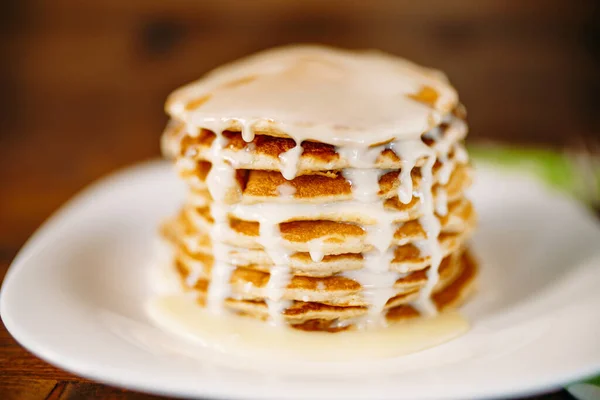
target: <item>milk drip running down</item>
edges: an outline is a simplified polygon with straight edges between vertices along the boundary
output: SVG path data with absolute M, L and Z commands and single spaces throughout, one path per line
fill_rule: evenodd
M 203 224 L 210 243 L 197 238 L 186 248 L 210 249 L 208 269 L 198 260 L 186 264 L 200 266 L 186 276 L 185 285 L 193 289 L 203 279 L 208 283 L 205 299 L 207 309 L 219 315 L 232 302 L 243 300 L 254 307 L 261 298 L 265 317 L 272 325 L 285 325 L 295 310 L 315 302 L 334 313 L 337 307 L 349 307 L 356 315 L 334 321 L 328 328 L 342 328 L 352 324 L 361 329 L 387 325 L 386 314 L 397 302 L 424 316 L 433 316 L 439 311 L 433 295 L 461 278 L 460 272 L 450 273 L 443 260 L 459 265 L 463 249 L 459 230 L 450 231 L 455 219 L 467 226 L 472 216 L 456 211 L 466 204 L 456 183 L 461 171 L 468 171 L 468 161 L 462 142 L 468 130 L 457 94 L 441 72 L 424 68 L 402 59 L 374 51 L 353 52 L 316 46 L 291 46 L 263 52 L 216 69 L 202 79 L 173 92 L 166 105 L 167 111 L 181 128 L 163 140 L 163 151 L 178 158 L 178 169 L 197 183 L 190 193 L 193 224 Z M 337 240 L 353 249 L 341 251 L 335 240 L 315 236 L 316 229 L 301 231 L 303 220 L 340 222 L 356 238 L 349 233 Z M 343 288 L 347 300 L 311 297 L 315 292 L 329 295 L 334 285 L 341 281 L 360 284 L 360 290 Z M 313 181 L 336 182 L 344 198 L 320 194 Z M 238 268 L 253 269 L 269 276 L 265 284 L 242 280 Z M 253 241 L 243 245 L 233 227 L 249 226 L 251 220 Z M 314 165 L 314 142 L 329 158 Z M 207 144 L 196 151 L 183 147 L 187 141 Z M 306 241 L 289 244 L 297 232 L 310 236 Z M 273 180 L 274 189 L 248 194 L 255 186 L 269 186 Z M 268 157 L 266 144 L 279 147 L 275 156 Z M 305 295 L 290 294 L 295 287 L 312 291 Z M 418 271 L 422 271 L 424 282 L 416 286 Z M 402 259 L 402 251 L 410 252 L 410 259 Z M 199 161 L 209 165 L 203 173 Z M 319 280 L 315 286 L 307 276 Z

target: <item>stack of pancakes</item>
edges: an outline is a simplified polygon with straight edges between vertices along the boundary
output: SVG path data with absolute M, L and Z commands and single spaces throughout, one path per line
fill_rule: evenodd
M 375 52 L 358 53 L 313 46 L 295 46 L 267 51 L 218 69 L 172 94 L 166 107 L 172 119 L 163 136 L 163 153 L 176 160 L 177 170 L 190 189 L 180 213 L 162 226 L 162 234 L 173 247 L 173 268 L 181 278 L 182 290 L 197 294 L 198 303 L 214 312 L 233 312 L 300 329 L 334 331 L 357 327 L 383 326 L 391 321 L 426 315 L 457 306 L 472 290 L 476 267 L 465 247 L 475 225 L 475 210 L 463 194 L 471 182 L 471 170 L 463 143 L 467 130 L 464 107 L 442 73 L 417 66 L 402 59 Z

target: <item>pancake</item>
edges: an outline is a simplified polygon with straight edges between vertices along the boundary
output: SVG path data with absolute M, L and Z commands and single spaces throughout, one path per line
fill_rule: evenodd
M 173 160 L 180 178 L 187 184 L 188 192 L 180 211 L 161 226 L 161 234 L 172 249 L 171 266 L 180 278 L 181 292 L 197 296 L 199 305 L 218 313 L 231 312 L 264 320 L 273 325 L 334 332 L 351 328 L 372 327 L 457 307 L 473 289 L 477 269 L 467 247 L 476 225 L 476 211 L 465 195 L 473 176 L 463 141 L 467 133 L 466 112 L 455 91 L 442 73 L 378 52 L 352 52 L 315 46 L 298 46 L 267 51 L 220 68 L 171 94 L 165 107 L 171 119 L 162 137 L 163 154 Z
M 344 273 L 325 277 L 312 277 L 297 275 L 293 275 L 287 285 L 283 296 L 284 300 L 309 301 L 341 306 L 364 306 L 368 305 L 361 293 L 365 290 L 360 283 L 353 279 L 353 273 L 343 274 Z M 269 273 L 245 267 L 237 267 L 230 276 L 231 298 L 251 300 L 263 300 L 266 296 L 265 290 L 270 277 Z M 414 294 L 425 285 L 427 278 L 427 268 L 422 270 L 396 275 L 392 296 Z M 444 258 L 439 268 L 440 278 L 437 284 L 440 288 L 456 277 L 460 270 L 460 259 L 457 259 L 456 254 L 461 253 L 460 249 Z M 177 269 L 184 283 L 187 287 L 205 292 L 209 284 L 209 278 L 194 276 L 194 271 L 190 271 L 184 261 L 177 261 Z M 370 288 L 367 290 L 385 290 L 385 288 Z
M 312 331 L 317 330 L 334 332 L 355 327 L 368 310 L 363 303 L 358 302 L 352 305 L 347 303 L 330 304 L 311 301 L 304 295 L 305 300 L 293 300 L 288 306 L 283 313 L 286 322 L 293 328 Z M 439 311 L 445 311 L 459 307 L 475 289 L 475 280 L 477 273 L 477 267 L 471 255 L 467 252 L 460 252 L 454 256 L 455 260 L 454 270 L 449 274 L 437 285 L 433 297 L 436 306 Z M 404 292 L 400 292 L 389 300 L 385 306 L 385 317 L 388 322 L 396 322 L 420 316 L 419 312 L 409 304 L 418 296 L 418 290 L 413 290 L 406 288 Z M 225 305 L 229 310 L 242 315 L 267 320 L 269 316 L 266 303 L 261 300 L 239 297 L 226 299 Z M 193 289 L 197 294 L 199 305 L 204 306 L 206 301 L 206 290 L 208 286 L 206 282 L 199 282 L 197 288 Z
M 294 148 L 296 144 L 293 139 L 268 135 L 256 135 L 251 142 L 244 141 L 240 131 L 224 131 L 226 142 L 224 149 L 224 154 L 238 169 L 268 170 L 279 171 L 283 166 L 279 156 Z M 173 120 L 168 124 L 163 137 L 162 149 L 166 156 L 173 159 L 185 159 L 201 161 L 211 161 L 210 148 L 216 136 L 214 132 L 205 129 L 195 134 L 186 133 L 185 125 L 181 121 Z M 314 171 L 339 170 L 353 166 L 352 157 L 344 150 L 328 144 L 314 141 L 305 141 L 301 143 L 302 151 L 298 161 L 298 175 Z M 447 120 L 431 131 L 423 134 L 422 139 L 427 145 L 432 146 L 437 143 L 436 151 L 443 154 L 449 144 L 462 143 L 467 133 L 467 127 L 464 121 L 464 115 L 462 106 L 447 116 Z M 388 142 L 370 147 L 369 151 L 377 155 L 373 166 L 378 169 L 399 169 L 404 164 L 400 156 L 390 147 Z M 419 166 L 424 164 L 425 158 L 420 158 L 415 164 Z M 433 141 L 432 137 L 441 135 L 444 140 Z
M 370 256 L 368 252 L 358 253 L 345 253 L 326 255 L 316 260 L 309 252 L 295 252 L 290 255 L 289 262 L 290 273 L 306 276 L 328 276 L 334 273 L 357 270 L 365 267 L 365 258 Z M 387 270 L 402 273 L 423 269 L 427 267 L 432 260 L 429 256 L 422 255 L 420 250 L 415 244 L 407 244 L 390 249 L 392 254 L 388 263 Z M 210 251 L 211 247 L 208 236 L 204 236 L 206 242 L 202 243 L 203 247 L 200 251 L 193 252 L 189 251 L 190 246 L 183 243 L 176 247 L 177 256 L 178 260 L 186 265 L 189 270 L 201 275 L 206 275 L 210 273 L 209 267 L 214 263 L 214 259 Z M 228 262 L 234 266 L 241 266 L 262 271 L 270 271 L 275 265 L 272 260 L 264 250 L 250 250 L 238 247 L 229 246 L 227 256 Z M 448 255 L 465 244 L 470 236 L 468 232 L 444 234 L 439 238 L 442 256 Z
M 231 218 L 243 219 L 261 213 L 263 209 L 268 207 L 272 212 L 283 213 L 281 222 L 305 220 L 319 220 L 353 222 L 361 224 L 371 224 L 376 223 L 373 212 L 385 212 L 385 217 L 395 223 L 413 220 L 423 215 L 419 198 L 413 197 L 410 202 L 405 204 L 400 201 L 396 195 L 383 201 L 381 205 L 376 208 L 357 207 L 357 203 L 362 204 L 352 198 L 348 201 L 338 198 L 331 202 L 317 206 L 306 201 L 293 202 L 294 207 L 291 211 L 286 201 L 275 199 L 271 202 L 254 203 L 247 205 L 241 204 L 231 208 L 227 214 Z M 446 185 L 437 185 L 433 187 L 434 202 L 443 201 L 447 204 L 452 204 L 464 198 L 464 192 L 470 184 L 470 171 L 465 167 L 459 167 L 460 171 L 454 171 Z M 201 225 L 206 224 L 198 220 L 202 219 L 212 224 L 211 199 L 195 191 L 188 198 L 188 208 L 197 210 L 191 214 L 192 218 Z
M 357 193 L 356 180 L 351 179 L 358 173 L 362 174 L 360 179 L 367 180 L 367 184 L 379 186 L 375 197 L 383 199 L 391 199 L 397 196 L 397 192 L 400 188 L 400 178 L 401 170 L 360 170 L 350 169 L 306 172 L 290 180 L 286 179 L 280 172 L 260 170 L 245 170 L 237 169 L 236 179 L 231 181 L 232 187 L 225 189 L 234 193 L 231 202 L 240 202 L 246 204 L 250 204 L 262 202 L 295 202 L 328 203 L 335 201 L 350 200 L 362 194 Z M 471 183 L 470 168 L 463 159 L 458 159 L 452 152 L 445 164 L 437 162 L 434 168 L 434 184 L 436 189 L 440 186 L 454 192 L 464 189 Z M 205 182 L 211 167 L 210 162 L 200 161 L 198 162 L 187 162 L 178 164 L 178 168 L 182 177 L 194 191 L 194 195 L 210 196 Z M 411 175 L 411 187 L 418 192 L 422 181 L 420 168 L 413 168 Z
M 366 242 L 367 233 L 364 227 L 351 223 L 320 220 L 310 221 L 287 222 L 279 224 L 282 246 L 296 253 L 309 253 L 312 261 L 318 261 L 326 256 L 349 253 L 363 253 L 373 250 L 373 246 Z M 260 263 L 274 265 L 259 240 L 260 226 L 259 222 L 230 219 L 228 227 L 220 227 L 225 232 L 223 242 L 233 248 L 228 257 L 245 258 L 248 263 Z M 189 253 L 199 253 L 210 254 L 212 246 L 209 233 L 211 225 L 210 218 L 204 219 L 198 218 L 198 222 L 194 222 L 195 210 L 191 209 L 192 218 L 185 211 L 175 220 L 166 224 L 164 229 L 175 231 L 169 236 L 177 238 L 176 242 Z M 441 226 L 440 239 L 442 246 L 455 241 L 462 242 L 468 237 L 475 224 L 475 214 L 471 203 L 467 200 L 462 199 L 449 205 L 449 212 L 445 217 L 438 217 Z M 415 247 L 410 245 L 426 240 L 426 232 L 417 219 L 397 224 L 391 244 L 403 249 Z M 411 252 L 398 250 L 398 260 L 409 260 Z M 419 262 L 420 258 L 412 258 L 411 261 Z

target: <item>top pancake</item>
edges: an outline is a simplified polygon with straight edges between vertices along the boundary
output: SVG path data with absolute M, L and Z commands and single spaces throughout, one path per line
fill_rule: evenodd
M 393 149 L 390 142 L 380 143 L 359 151 L 351 147 L 340 147 L 316 141 L 301 141 L 302 152 L 298 161 L 298 175 L 306 172 L 342 169 L 350 167 L 361 168 L 396 169 L 401 168 L 403 161 L 400 154 Z M 295 147 L 297 143 L 292 139 L 257 133 L 250 141 L 243 140 L 242 133 L 238 131 L 224 131 L 225 144 L 222 153 L 235 168 L 242 169 L 269 170 L 282 170 L 281 155 Z M 216 136 L 213 131 L 203 129 L 194 134 L 189 132 L 185 124 L 179 121 L 172 120 L 167 126 L 162 138 L 162 152 L 171 159 L 183 158 L 204 161 L 211 161 L 211 146 Z M 420 138 L 437 153 L 446 153 L 450 147 L 463 141 L 467 133 L 467 126 L 464 120 L 466 113 L 462 106 L 453 110 L 440 125 L 424 133 Z M 417 167 L 423 164 L 424 157 L 416 162 Z
M 419 66 L 401 58 L 374 51 L 352 51 L 307 45 L 282 47 L 262 52 L 218 68 L 201 79 L 175 91 L 167 100 L 166 111 L 175 119 L 193 127 L 219 131 L 230 130 L 241 131 L 248 141 L 256 134 L 291 138 L 298 144 L 308 139 L 338 146 L 369 146 L 396 140 L 414 139 L 440 123 L 445 115 L 458 106 L 458 95 L 443 73 Z

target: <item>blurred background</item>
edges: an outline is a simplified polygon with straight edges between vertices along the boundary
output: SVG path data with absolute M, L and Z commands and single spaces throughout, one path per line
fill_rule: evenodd
M 66 0 L 3 0 L 0 12 L 0 179 L 3 188 L 0 203 L 0 249 L 3 260 L 10 260 L 28 236 L 51 212 L 89 182 L 123 165 L 159 156 L 159 137 L 166 122 L 162 104 L 170 91 L 222 63 L 270 46 L 296 42 L 316 42 L 352 48 L 379 48 L 446 71 L 468 107 L 472 142 L 490 141 L 557 148 L 580 146 L 582 142 L 598 136 L 600 121 L 600 22 L 598 2 L 581 0 L 461 0 L 405 1 L 383 0 L 346 1 L 214 0 L 114 0 L 92 1 Z

